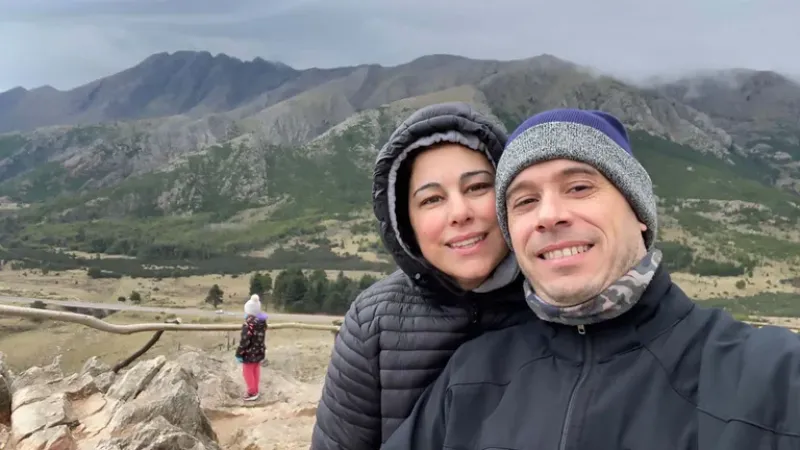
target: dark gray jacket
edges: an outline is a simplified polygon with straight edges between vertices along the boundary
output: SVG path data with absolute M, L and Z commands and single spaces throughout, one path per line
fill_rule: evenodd
M 385 441 L 411 411 L 417 399 L 442 371 L 453 352 L 466 341 L 487 331 L 500 329 L 533 319 L 533 314 L 524 302 L 521 277 L 511 257 L 498 267 L 491 279 L 475 292 L 464 292 L 448 277 L 430 265 L 419 255 L 408 220 L 402 213 L 405 208 L 402 188 L 396 190 L 394 183 L 400 161 L 415 149 L 443 141 L 456 142 L 487 153 L 495 163 L 499 159 L 506 137 L 504 132 L 465 104 L 449 103 L 426 108 L 416 112 L 395 131 L 378 156 L 374 173 L 373 195 L 374 207 L 384 244 L 391 253 L 400 270 L 365 290 L 352 304 L 336 339 L 313 429 L 311 449 L 375 450 Z
M 665 269 L 659 269 L 638 304 L 617 319 L 586 327 L 583 335 L 574 327 L 537 320 L 483 336 L 461 347 L 452 358 L 448 367 L 382 449 L 389 450 L 456 449 L 552 450 L 603 449 L 653 450 L 695 449 L 710 450 L 800 449 L 800 339 L 791 331 L 775 327 L 757 329 L 736 320 L 723 311 L 696 306 L 671 280 Z

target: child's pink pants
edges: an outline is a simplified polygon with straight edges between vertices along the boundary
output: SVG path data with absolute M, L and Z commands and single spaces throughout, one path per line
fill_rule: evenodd
M 253 395 L 259 393 L 260 369 L 261 368 L 259 363 L 243 363 L 242 366 L 243 375 L 247 388 L 247 395 Z

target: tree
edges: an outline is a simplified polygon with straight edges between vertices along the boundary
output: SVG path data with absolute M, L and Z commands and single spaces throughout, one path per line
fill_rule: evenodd
M 317 269 L 312 272 L 308 279 L 306 292 L 300 305 L 295 305 L 295 312 L 310 313 L 319 312 L 324 304 L 326 293 L 329 289 L 329 282 L 326 274 L 322 269 Z
M 219 304 L 223 303 L 223 297 L 224 293 L 218 285 L 219 284 L 214 284 L 209 290 L 204 302 L 212 304 L 216 308 Z
M 283 308 L 289 312 L 294 312 L 298 309 L 302 309 L 302 302 L 308 288 L 306 279 L 301 269 L 288 269 L 281 272 L 276 277 L 273 290 L 273 296 L 276 306 Z
M 273 281 L 270 274 L 266 273 L 262 275 L 261 279 L 261 283 L 265 293 L 269 293 L 272 291 L 273 285 Z
M 252 275 L 250 279 L 250 288 L 249 295 L 258 294 L 260 298 L 264 299 L 264 294 L 269 293 L 272 289 L 272 279 L 269 273 L 262 274 L 257 272 Z
M 265 289 L 262 283 L 262 275 L 259 273 L 255 273 L 251 276 L 250 280 L 249 295 L 257 294 L 261 298 L 263 298 Z
M 362 291 L 366 289 L 376 282 L 377 282 L 377 278 L 369 274 L 364 274 L 360 280 L 359 281 L 358 286 L 360 291 Z
M 132 291 L 129 298 L 130 298 L 131 302 L 138 303 L 136 304 L 141 303 L 142 297 L 141 299 L 141 294 L 137 291 L 133 290 L 135 291 Z

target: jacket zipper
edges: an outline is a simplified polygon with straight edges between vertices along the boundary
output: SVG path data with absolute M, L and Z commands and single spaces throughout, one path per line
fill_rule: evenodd
M 563 426 L 561 436 L 559 450 L 565 450 L 567 446 L 569 432 L 568 431 L 572 419 L 575 399 L 578 391 L 588 377 L 591 363 L 592 351 L 591 341 L 586 336 L 586 330 L 584 325 L 578 325 L 577 328 L 579 335 L 584 336 L 583 345 L 584 363 L 583 363 L 579 377 L 571 393 Z
M 474 324 L 478 323 L 480 314 L 479 307 L 476 301 L 472 301 L 471 304 L 471 323 Z

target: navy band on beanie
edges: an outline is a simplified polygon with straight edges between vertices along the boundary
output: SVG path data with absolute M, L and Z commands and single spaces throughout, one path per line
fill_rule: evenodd
M 626 198 L 639 219 L 649 228 L 644 232 L 645 247 L 649 250 L 654 245 L 657 229 L 657 204 L 650 177 L 644 168 L 634 157 L 624 125 L 612 115 L 601 111 L 573 109 L 555 109 L 532 116 L 520 125 L 511 135 L 498 165 L 496 178 L 497 212 L 502 233 L 511 247 L 511 240 L 508 231 L 506 200 L 506 191 L 513 180 L 520 172 L 536 163 L 557 159 L 567 159 L 585 163 L 594 167 L 608 179 Z

